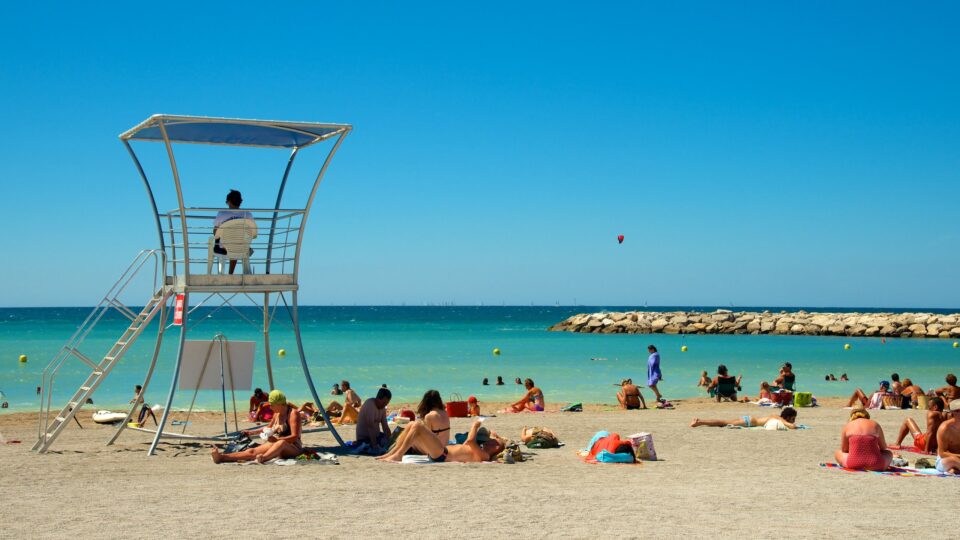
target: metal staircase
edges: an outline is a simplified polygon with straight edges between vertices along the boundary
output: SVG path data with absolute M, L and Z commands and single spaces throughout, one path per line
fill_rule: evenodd
M 172 293 L 165 291 L 162 284 L 164 265 L 164 253 L 158 250 L 147 250 L 139 253 L 127 269 L 115 283 L 67 343 L 47 366 L 42 374 L 40 416 L 38 428 L 38 439 L 32 449 L 41 453 L 46 452 L 60 434 L 154 318 L 164 306 Z M 114 310 L 130 320 L 130 325 L 97 364 L 79 349 L 86 338 L 107 312 Z M 54 414 L 52 407 L 54 384 L 61 369 L 69 359 L 79 360 L 91 370 L 85 380 L 58 413 Z M 153 290 L 156 291 L 144 307 L 138 313 L 120 301 L 120 296 L 143 268 L 151 266 L 149 262 L 153 262 L 154 277 Z

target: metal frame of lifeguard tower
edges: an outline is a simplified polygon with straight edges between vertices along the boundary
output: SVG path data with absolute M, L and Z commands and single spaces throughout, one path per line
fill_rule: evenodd
M 211 300 L 220 300 L 217 310 L 227 306 L 240 313 L 230 301 L 239 296 L 263 308 L 264 349 L 269 387 L 274 388 L 269 341 L 271 324 L 282 303 L 290 317 L 301 364 L 309 390 L 329 430 L 340 444 L 344 444 L 330 423 L 309 372 L 299 327 L 298 302 L 300 252 L 304 228 L 319 186 L 336 151 L 351 130 L 352 125 L 164 115 L 154 115 L 120 135 L 146 187 L 158 234 L 159 249 L 145 250 L 138 255 L 72 337 L 43 372 L 40 422 L 34 451 L 45 452 L 151 321 L 159 314 L 159 324 L 153 356 L 142 386 L 145 395 L 156 365 L 166 330 L 170 307 L 182 305 L 178 351 L 171 384 L 157 430 L 129 427 L 154 434 L 148 455 L 153 455 L 161 438 L 190 439 L 222 441 L 225 437 L 202 437 L 165 431 L 181 370 L 190 314 Z M 224 208 L 199 208 L 185 206 L 173 145 L 181 143 L 286 149 L 290 150 L 273 209 L 243 208 L 252 213 L 261 233 L 251 245 L 257 249 L 250 262 L 262 266 L 262 273 L 210 274 L 206 272 L 214 216 Z M 162 142 L 167 152 L 178 205 L 174 211 L 160 213 L 151 184 L 130 142 L 134 141 Z M 302 149 L 332 139 L 332 145 L 314 181 L 303 209 L 281 208 L 284 192 L 295 159 Z M 131 320 L 130 326 L 99 363 L 81 351 L 81 346 L 95 325 L 112 309 Z M 68 360 L 79 360 L 91 369 L 90 375 L 58 413 L 52 412 L 53 385 L 60 370 Z M 118 299 L 138 273 L 153 266 L 154 296 L 138 313 Z M 112 444 L 128 424 L 122 421 L 108 444 Z M 195 294 L 204 298 L 191 307 L 190 296 Z M 137 407 L 136 402 L 126 416 L 129 421 Z M 271 311 L 271 295 L 275 301 Z

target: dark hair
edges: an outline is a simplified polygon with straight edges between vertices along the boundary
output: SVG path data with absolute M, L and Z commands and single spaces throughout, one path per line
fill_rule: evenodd
M 723 364 L 719 364 L 717 370 L 718 374 L 725 376 L 729 375 L 728 374 L 728 367 Z
M 652 344 L 648 345 L 648 351 L 657 352 L 657 348 L 653 345 Z
M 518 376 L 515 380 L 515 383 L 518 384 L 522 384 L 522 382 L 520 378 Z
M 135 390 L 139 392 L 140 391 L 142 390 L 142 385 L 137 384 L 136 386 L 135 384 Z
M 825 375 L 825 380 L 828 381 L 830 380 L 830 375 Z
M 785 420 L 789 422 L 793 423 L 797 416 L 797 412 L 794 408 L 790 407 L 784 407 L 781 412 L 780 416 Z
M 422 418 L 426 416 L 426 414 L 434 410 L 444 410 L 444 405 L 440 393 L 436 390 L 432 389 L 425 392 L 417 408 L 417 415 Z
M 529 386 L 529 388 L 533 388 L 535 385 L 534 381 L 532 379 L 528 378 L 527 377 L 524 381 L 524 387 Z
M 934 397 L 929 400 L 928 405 L 928 409 L 932 409 L 937 406 L 937 410 L 942 411 L 944 408 L 944 401 L 939 397 Z
M 631 461 L 636 463 L 636 457 L 633 448 L 632 444 L 629 442 L 621 442 L 615 449 L 613 453 L 618 454 L 626 454 L 631 456 Z
M 891 379 L 896 382 L 899 382 L 900 380 L 899 374 L 896 373 L 892 373 L 891 375 Z
M 380 388 L 376 395 L 376 399 L 389 401 L 392 398 L 392 394 L 390 390 L 386 388 Z
M 339 383 L 333 383 L 333 387 L 335 388 L 339 388 Z
M 236 190 L 230 190 L 226 197 L 226 201 L 229 203 L 239 207 L 242 202 L 242 196 L 240 192 Z
M 946 382 L 951 385 L 956 385 L 957 380 L 957 376 L 955 374 L 949 373 L 948 373 L 945 378 L 945 382 Z
M 497 376 L 497 381 L 499 382 L 503 382 L 503 380 L 502 376 Z
M 260 397 L 258 396 L 262 396 L 264 393 L 262 389 L 260 388 L 256 388 L 254 391 L 254 395 Z
M 784 362 L 784 366 L 792 370 L 792 364 L 789 362 Z
M 488 378 L 484 377 L 486 378 L 483 378 L 482 383 L 484 385 L 488 385 L 489 383 Z
M 346 380 L 342 380 L 340 384 L 342 389 L 345 390 L 346 390 L 350 389 L 350 385 L 349 381 Z

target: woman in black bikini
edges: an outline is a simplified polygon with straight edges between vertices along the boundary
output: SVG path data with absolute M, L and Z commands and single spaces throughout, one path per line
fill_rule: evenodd
M 417 408 L 417 414 L 431 431 L 445 446 L 450 439 L 450 420 L 441 397 L 437 390 L 427 390 Z
M 249 437 L 269 429 L 272 433 L 266 442 L 256 447 L 239 452 L 227 454 L 222 454 L 215 446 L 211 452 L 214 463 L 254 461 L 261 463 L 277 458 L 289 459 L 299 456 L 303 451 L 301 437 L 301 428 L 300 415 L 297 408 L 288 404 L 285 395 L 280 390 L 274 390 L 269 393 L 268 403 L 274 414 L 270 424 L 261 428 L 242 432 Z

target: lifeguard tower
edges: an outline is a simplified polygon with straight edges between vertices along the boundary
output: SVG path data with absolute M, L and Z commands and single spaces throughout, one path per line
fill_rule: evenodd
M 131 428 L 154 433 L 148 455 L 153 455 L 161 438 L 216 440 L 227 440 L 228 436 L 207 437 L 165 432 L 181 372 L 188 332 L 196 330 L 187 322 L 198 307 L 216 305 L 234 309 L 238 300 L 252 304 L 262 311 L 263 348 L 270 390 L 274 388 L 270 351 L 270 326 L 279 311 L 288 313 L 307 386 L 329 430 L 340 444 L 344 444 L 330 423 L 310 375 L 300 331 L 298 308 L 300 257 L 304 231 L 317 190 L 332 159 L 352 125 L 163 115 L 153 115 L 119 136 L 145 185 L 157 232 L 158 247 L 139 254 L 43 372 L 41 388 L 41 410 L 35 451 L 46 452 L 154 318 L 159 321 L 154 350 L 142 386 L 146 393 L 158 361 L 166 331 L 179 327 L 179 340 L 171 384 L 157 429 Z M 242 208 L 249 216 L 222 223 L 214 232 L 217 213 L 227 209 L 190 207 L 185 203 L 174 147 L 181 144 L 198 144 L 281 149 L 289 152 L 272 208 Z M 159 211 L 152 184 L 133 146 L 134 142 L 162 143 L 170 168 L 177 207 L 167 212 Z M 326 148 L 326 155 L 301 208 L 284 207 L 284 192 L 298 153 L 313 146 Z M 84 354 L 82 347 L 93 329 L 110 310 L 118 312 L 131 323 L 105 355 Z M 68 361 L 75 367 L 77 360 L 89 375 L 57 413 L 52 397 L 57 376 Z M 120 296 L 142 271 L 148 276 L 153 272 L 152 296 L 141 310 L 122 303 Z M 108 443 L 112 444 L 127 426 L 137 407 L 135 403 Z M 231 261 L 236 261 L 235 273 L 227 273 Z M 173 323 L 166 322 L 173 312 Z

